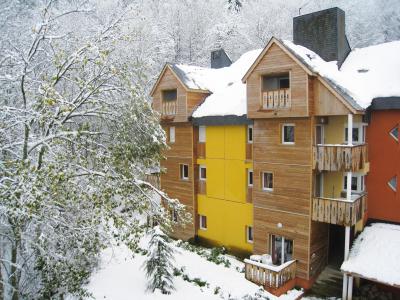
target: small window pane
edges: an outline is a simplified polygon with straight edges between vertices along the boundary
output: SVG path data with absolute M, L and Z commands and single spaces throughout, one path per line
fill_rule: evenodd
M 246 232 L 247 242 L 252 243 L 253 241 L 253 230 L 252 226 L 246 226 Z
M 169 134 L 169 139 L 170 143 L 174 143 L 175 141 L 175 127 L 170 127 Z
M 247 133 L 248 143 L 252 143 L 253 141 L 253 127 L 254 126 L 250 125 L 249 124 Z
M 397 141 L 398 141 L 398 137 L 399 133 L 398 126 L 397 126 L 390 131 L 390 135 Z
M 180 178 L 185 180 L 189 178 L 189 170 L 188 165 L 182 164 L 180 166 Z
M 397 176 L 393 176 L 395 177 L 392 177 L 388 183 L 388 184 L 392 190 L 396 192 L 397 190 Z
M 248 184 L 249 186 L 253 186 L 253 170 L 249 170 L 248 173 Z
M 204 229 L 203 230 L 207 229 L 207 217 L 202 215 L 199 215 L 199 225 L 200 229 Z
M 206 167 L 202 166 L 200 168 L 200 180 L 206 180 Z
M 294 126 L 292 125 L 284 125 L 283 128 L 283 143 L 294 143 Z
M 266 190 L 272 190 L 273 188 L 273 174 L 271 173 L 266 172 L 264 173 L 263 174 L 263 189 Z
M 199 142 L 201 143 L 205 143 L 206 141 L 206 127 L 204 126 L 199 126 Z
M 175 101 L 177 98 L 177 90 L 175 89 L 173 90 L 167 90 L 163 91 L 163 100 L 166 101 Z
M 352 136 L 353 134 L 352 138 L 352 142 L 359 142 L 359 129 L 360 128 L 356 127 L 352 129 Z M 348 129 L 346 126 L 345 131 L 345 140 L 347 143 L 348 139 Z

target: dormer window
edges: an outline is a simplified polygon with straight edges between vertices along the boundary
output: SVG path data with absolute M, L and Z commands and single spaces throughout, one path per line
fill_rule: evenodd
M 162 91 L 162 114 L 165 115 L 169 116 L 171 115 L 175 115 L 177 110 L 177 89 L 173 89 L 169 90 L 166 90 Z
M 268 75 L 262 76 L 262 104 L 264 109 L 277 109 L 290 108 L 291 104 L 290 88 L 290 84 L 289 73 L 281 73 L 283 74 Z

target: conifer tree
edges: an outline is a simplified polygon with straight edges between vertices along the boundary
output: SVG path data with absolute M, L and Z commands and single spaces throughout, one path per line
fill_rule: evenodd
M 173 289 L 174 291 L 173 280 L 173 269 L 174 255 L 175 251 L 170 244 L 168 236 L 161 230 L 159 226 L 156 226 L 152 231 L 151 239 L 149 245 L 148 257 L 144 264 L 144 266 L 148 280 L 147 290 L 153 292 L 158 288 L 162 294 L 170 294 Z

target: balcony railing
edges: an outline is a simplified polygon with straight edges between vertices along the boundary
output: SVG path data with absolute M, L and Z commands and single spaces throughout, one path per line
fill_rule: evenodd
M 291 98 L 290 89 L 279 89 L 277 90 L 271 90 L 263 92 L 263 109 L 279 109 L 290 108 L 291 106 Z
M 245 259 L 245 278 L 250 281 L 259 285 L 261 285 L 267 290 L 279 288 L 289 281 L 295 278 L 296 270 L 296 261 L 294 260 L 289 261 L 279 266 L 265 264 L 247 259 Z
M 362 220 L 365 213 L 367 209 L 367 194 L 361 195 L 353 195 L 353 199 L 349 201 L 345 199 L 316 197 L 312 199 L 312 220 L 327 223 L 346 226 L 351 226 L 355 225 L 358 221 Z
M 354 172 L 364 168 L 366 162 L 368 162 L 368 157 L 367 146 L 366 144 L 350 146 L 337 144 L 337 145 L 322 144 L 313 146 L 313 169 L 321 171 L 350 171 Z
M 163 101 L 162 104 L 162 115 L 165 116 L 175 116 L 177 112 L 177 101 Z

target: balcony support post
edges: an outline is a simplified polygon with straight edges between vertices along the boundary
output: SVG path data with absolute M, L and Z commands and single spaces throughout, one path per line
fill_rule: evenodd
M 347 298 L 348 300 L 352 300 L 353 284 L 353 276 L 348 276 L 348 291 Z
M 348 114 L 347 131 L 348 129 L 348 142 L 347 140 L 348 146 L 352 146 L 353 144 L 353 135 L 352 137 L 353 129 L 353 114 Z

